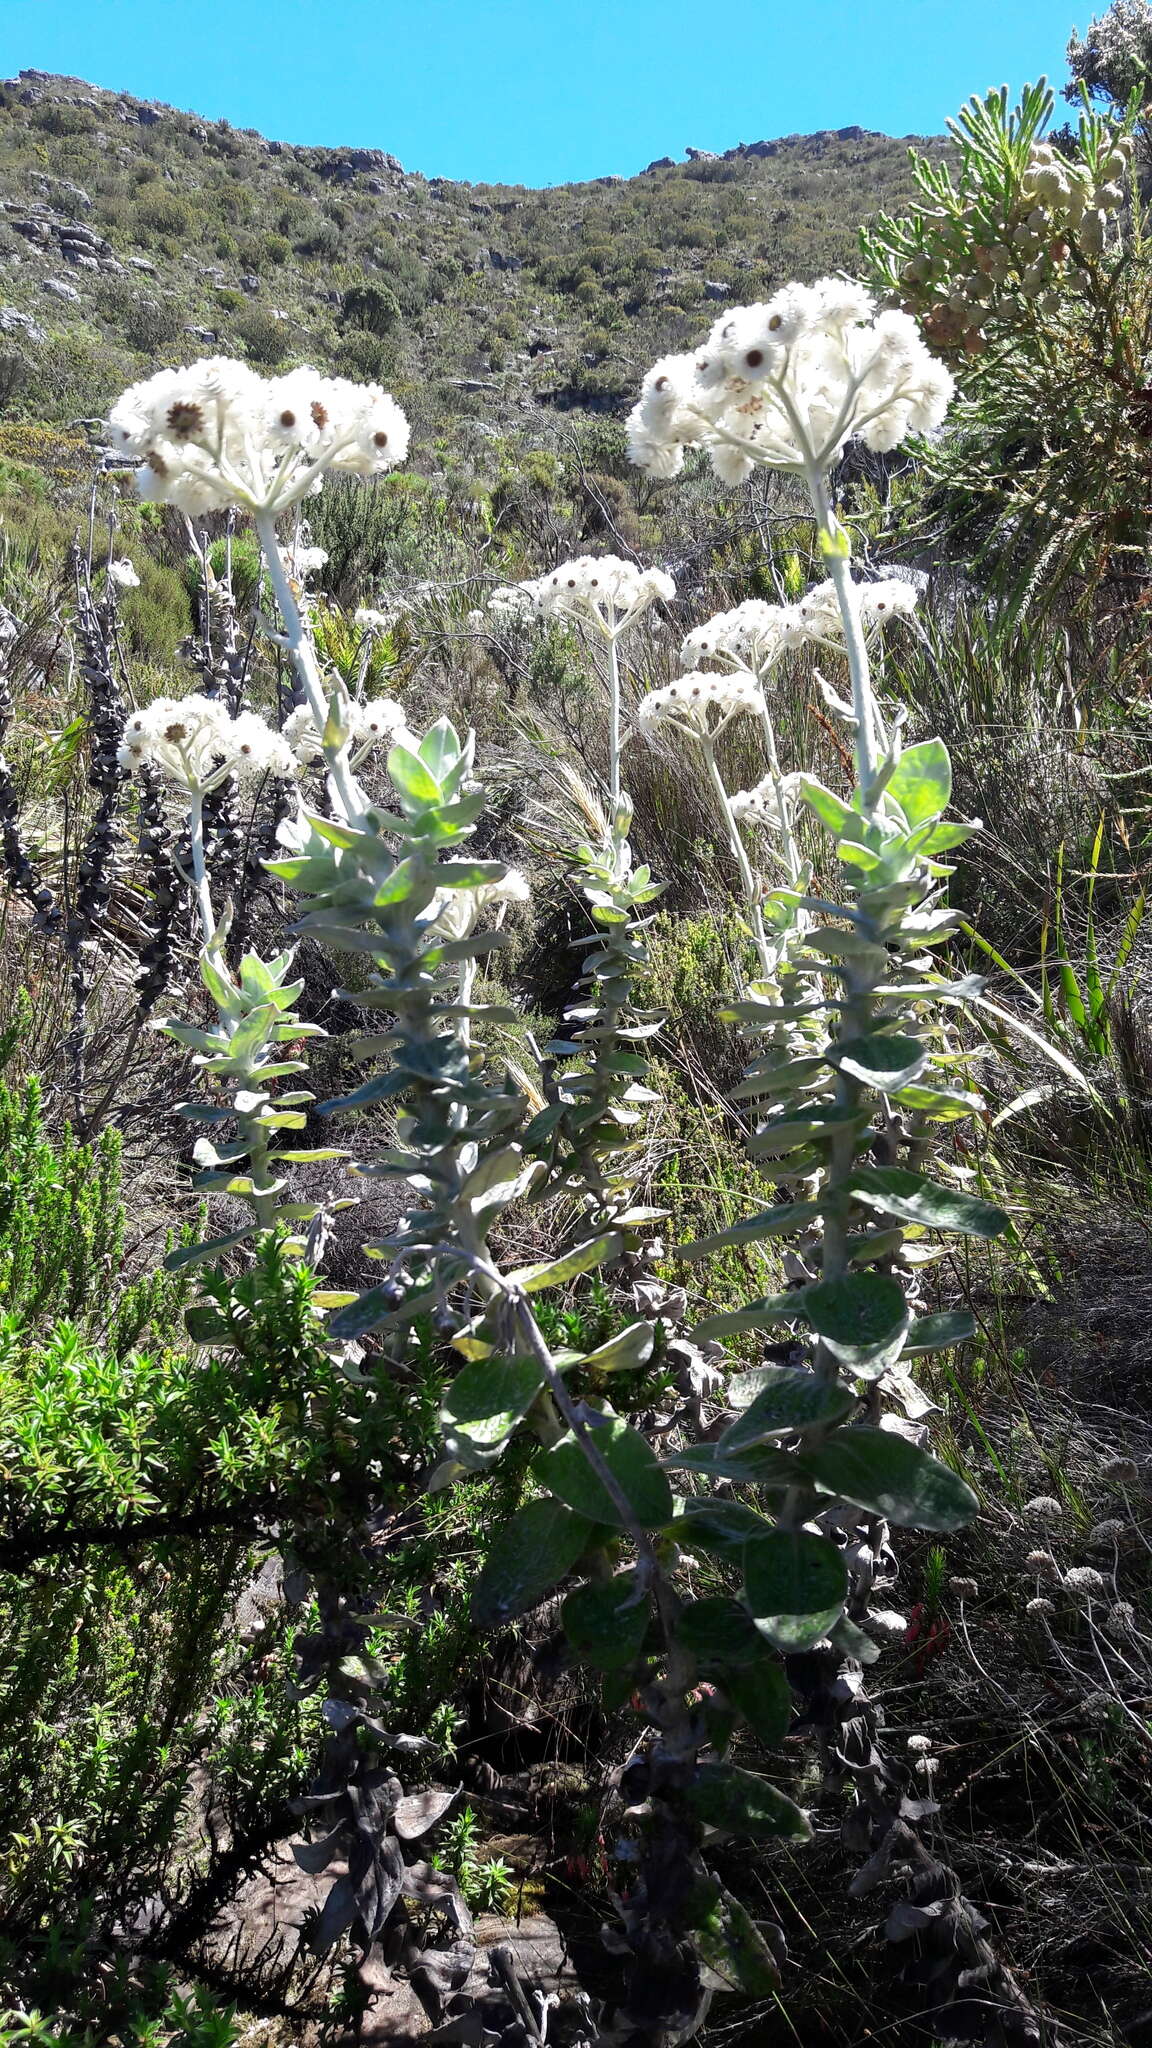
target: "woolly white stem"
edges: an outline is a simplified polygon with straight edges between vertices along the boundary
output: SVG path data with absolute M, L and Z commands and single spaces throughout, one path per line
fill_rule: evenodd
M 329 703 L 313 649 L 281 559 L 273 516 L 267 512 L 256 512 L 255 521 L 285 631 L 285 644 L 294 665 L 319 732 L 323 734 L 328 721 Z M 347 746 L 324 750 L 330 788 L 336 807 L 347 820 L 357 817 L 364 809 L 363 796 L 352 774 L 347 756 Z M 340 684 L 338 695 L 347 696 Z

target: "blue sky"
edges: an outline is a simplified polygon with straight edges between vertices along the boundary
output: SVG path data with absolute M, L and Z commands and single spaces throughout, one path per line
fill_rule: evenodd
M 1014 88 L 1042 74 L 1063 83 L 1063 52 L 1074 17 L 1050 0 L 755 0 L 727 9 L 688 0 L 1 0 L 0 73 L 31 67 L 63 72 L 292 141 L 382 147 L 425 174 L 541 185 L 614 172 L 633 174 L 655 156 L 855 123 L 896 134 L 936 132 L 967 95 L 1005 82 Z

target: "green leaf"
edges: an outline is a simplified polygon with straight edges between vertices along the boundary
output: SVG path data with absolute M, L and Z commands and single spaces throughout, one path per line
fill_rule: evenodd
M 231 1346 L 234 1340 L 229 1323 L 216 1309 L 206 1305 L 194 1305 L 187 1308 L 184 1313 L 185 1325 L 191 1341 L 199 1346 L 225 1343 Z
M 741 1245 L 761 1239 L 797 1231 L 820 1215 L 820 1206 L 813 1201 L 778 1205 L 772 1209 L 753 1216 L 727 1229 L 679 1247 L 680 1256 L 695 1260 L 732 1245 Z
M 564 1601 L 561 1611 L 562 1624 L 576 1654 L 583 1661 L 604 1670 L 618 1670 L 632 1665 L 641 1653 L 649 1621 L 649 1599 L 647 1593 L 639 1594 L 636 1573 L 629 1571 L 607 1582 L 591 1581 L 575 1589 Z
M 806 1649 L 821 1638 L 842 1611 L 848 1594 L 848 1573 L 842 1554 L 828 1538 L 804 1530 L 775 1530 L 747 1541 L 743 1554 L 745 1599 L 758 1625 L 772 1642 L 786 1651 Z
M 727 1454 L 761 1442 L 766 1437 L 794 1434 L 841 1421 L 856 1406 L 852 1390 L 838 1381 L 818 1378 L 813 1372 L 769 1364 L 741 1377 L 747 1381 L 756 1380 L 759 1386 L 749 1406 L 719 1439 L 718 1449 Z
M 167 1254 L 163 1262 L 164 1269 L 170 1271 L 179 1270 L 189 1265 L 205 1261 L 228 1249 L 249 1239 L 254 1233 L 256 1226 L 252 1225 L 229 1235 L 202 1242 L 192 1246 L 183 1246 Z
M 983 1097 L 976 1092 L 936 1088 L 926 1084 L 913 1084 L 891 1092 L 891 1099 L 900 1106 L 911 1109 L 931 1120 L 948 1122 L 962 1120 L 982 1112 L 987 1106 Z
M 728 1596 L 716 1595 L 693 1601 L 682 1609 L 676 1625 L 676 1636 L 684 1647 L 704 1665 L 726 1664 L 738 1666 L 756 1663 L 768 1657 L 764 1639 L 747 1609 L 741 1602 Z
M 976 1319 L 969 1311 L 958 1311 L 927 1316 L 913 1321 L 905 1338 L 901 1356 L 911 1356 L 949 1348 L 972 1339 L 976 1334 Z
M 792 1717 L 792 1695 L 783 1667 L 762 1642 L 763 1654 L 757 1662 L 736 1668 L 728 1667 L 719 1677 L 731 1702 L 761 1744 L 770 1749 L 776 1747 L 787 1733 Z
M 591 1439 L 630 1505 L 634 1520 L 644 1527 L 660 1527 L 672 1520 L 673 1504 L 669 1483 L 645 1437 L 615 1416 L 589 1428 Z M 592 1520 L 620 1527 L 622 1517 L 597 1474 L 593 1470 L 577 1438 L 570 1432 L 534 1462 L 534 1476 L 575 1510 Z
M 869 1270 L 800 1289 L 796 1298 L 803 1316 L 837 1358 L 849 1365 L 865 1364 L 901 1340 L 911 1318 L 902 1286 L 893 1276 Z
M 461 745 L 455 729 L 445 716 L 432 725 L 424 736 L 419 747 L 419 757 L 440 784 L 450 770 L 456 766 L 461 754 Z
M 442 797 L 441 783 L 416 753 L 402 743 L 397 743 L 388 751 L 387 766 L 389 777 L 405 799 L 417 808 L 438 803 Z
M 446 1392 L 439 1416 L 449 1454 L 474 1470 L 486 1468 L 532 1404 L 544 1381 L 540 1365 L 532 1359 L 486 1358 L 466 1364 Z
M 599 1237 L 588 1240 L 560 1258 L 519 1269 L 508 1276 L 509 1282 L 530 1294 L 552 1286 L 560 1285 L 618 1256 L 624 1248 L 624 1241 L 619 1232 L 609 1232 Z
M 639 1321 L 628 1326 L 584 1357 L 582 1363 L 584 1367 L 606 1372 L 634 1370 L 645 1364 L 651 1356 L 655 1342 L 655 1326 L 649 1321 Z
M 905 1221 L 928 1228 L 992 1238 L 1004 1231 L 1011 1221 L 1004 1210 L 976 1198 L 939 1185 L 903 1168 L 857 1168 L 850 1177 L 849 1190 L 857 1199 Z
M 693 1337 L 700 1341 L 735 1334 L 751 1329 L 799 1320 L 800 1315 L 796 1290 L 762 1298 L 747 1304 L 744 1309 L 726 1312 L 706 1318 L 693 1328 Z
M 773 1953 L 745 1907 L 731 1894 L 721 1887 L 718 1903 L 694 1934 L 694 1942 L 703 1963 L 730 1988 L 753 2000 L 773 1997 L 780 1985 L 781 1973 Z
M 573 1566 L 593 1534 L 594 1524 L 554 1499 L 540 1499 L 523 1506 L 497 1533 L 470 1597 L 471 1618 L 477 1627 L 496 1627 L 536 1607 Z
M 828 1059 L 833 1066 L 871 1088 L 887 1094 L 916 1080 L 928 1064 L 928 1050 L 917 1039 L 891 1034 L 875 1034 L 835 1043 L 829 1047 Z
M 704 1443 L 688 1447 L 661 1461 L 665 1470 L 690 1472 L 715 1479 L 723 1479 L 742 1484 L 772 1487 L 785 1487 L 792 1483 L 797 1475 L 790 1455 L 766 1445 L 758 1444 L 728 1453 L 721 1444 Z
M 698 1817 L 710 1826 L 728 1833 L 806 1841 L 811 1837 L 811 1826 L 801 1809 L 766 1779 L 728 1764 L 699 1763 L 694 1783 L 687 1789 L 686 1800 Z
M 678 1504 L 681 1510 L 674 1523 L 674 1534 L 679 1544 L 706 1554 L 725 1556 L 735 1560 L 742 1556 L 744 1545 L 751 1539 L 771 1534 L 774 1525 L 742 1502 L 704 1497 L 691 1497 Z
M 894 798 L 911 827 L 920 826 L 935 818 L 946 809 L 951 797 L 952 777 L 948 751 L 942 739 L 932 739 L 910 747 L 903 752 L 886 784 L 885 795 Z
M 958 1474 L 896 1433 L 871 1427 L 841 1429 L 803 1460 L 806 1469 L 822 1490 L 880 1515 L 896 1525 L 946 1533 L 967 1524 L 979 1510 L 976 1494 Z
M 800 789 L 803 799 L 827 828 L 838 836 L 844 831 L 852 816 L 848 806 L 838 797 L 818 781 L 807 775 L 800 777 Z

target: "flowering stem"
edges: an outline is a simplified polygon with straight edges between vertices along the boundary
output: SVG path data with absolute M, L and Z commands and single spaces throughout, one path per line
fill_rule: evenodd
M 792 825 L 791 805 L 786 799 L 773 722 L 764 698 L 761 720 L 780 822 L 782 842 L 790 881 L 795 885 L 800 878 L 801 862 Z M 766 675 L 759 676 L 762 699 L 765 691 Z M 799 913 L 800 924 L 806 924 L 806 913 Z
M 609 637 L 610 695 L 610 788 L 613 813 L 618 808 L 621 790 L 621 687 L 617 635 L 613 630 Z
M 714 745 L 710 737 L 703 737 L 700 743 L 711 783 L 724 817 L 731 849 L 739 871 L 753 937 L 762 975 L 767 982 L 774 979 L 774 965 L 766 937 L 759 899 L 760 893 L 737 825 L 731 810 L 726 790 L 716 762 Z
M 288 650 L 306 696 L 317 730 L 323 735 L 328 722 L 329 705 L 314 653 L 280 556 L 274 518 L 269 512 L 262 511 L 255 514 L 255 522 L 284 627 Z M 324 752 L 331 791 L 340 811 L 348 819 L 358 816 L 364 809 L 363 799 L 349 766 L 344 745 Z
M 840 610 L 851 681 L 855 731 L 855 749 L 857 776 L 864 815 L 870 815 L 873 809 L 872 791 L 876 773 L 874 734 L 875 711 L 868 654 L 861 621 L 857 589 L 851 573 L 849 556 L 842 551 L 847 540 L 833 513 L 823 472 L 814 465 L 805 468 L 805 479 L 822 538 L 826 545 L 826 560 Z
M 189 828 L 193 886 L 206 946 L 211 946 L 216 936 L 217 923 L 212 902 L 205 855 L 203 823 L 203 791 L 193 787 L 189 792 Z

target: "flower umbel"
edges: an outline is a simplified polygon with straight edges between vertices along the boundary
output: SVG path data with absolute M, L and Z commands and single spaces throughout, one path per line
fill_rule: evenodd
M 727 310 L 716 322 L 702 347 L 691 355 L 665 357 L 650 370 L 627 426 L 631 459 L 652 474 L 671 476 L 680 471 L 686 446 L 704 446 L 721 481 L 736 485 L 759 464 L 801 473 L 826 471 L 854 436 L 872 450 L 892 450 L 912 432 L 929 432 L 941 424 L 955 385 L 949 371 L 928 352 L 913 318 L 899 311 L 876 312 L 873 300 L 859 284 L 827 277 L 810 287 L 791 283 L 766 303 Z
M 369 477 L 393 468 L 408 453 L 409 425 L 394 399 L 377 385 L 360 385 L 304 368 L 267 380 L 243 364 L 220 356 L 159 373 L 129 388 L 112 409 L 108 422 L 113 443 L 124 455 L 139 459 L 138 488 L 144 499 L 173 503 L 189 517 L 234 505 L 277 515 L 316 489 L 326 470 Z

